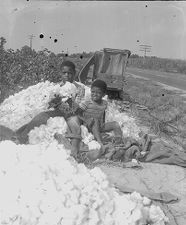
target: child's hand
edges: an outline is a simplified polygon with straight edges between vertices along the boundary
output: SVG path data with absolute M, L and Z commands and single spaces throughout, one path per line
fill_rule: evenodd
M 61 103 L 61 98 L 62 100 L 61 96 L 57 95 L 55 95 L 55 97 L 53 99 L 52 98 L 48 104 L 49 106 L 48 105 L 49 110 L 51 108 L 57 108 L 60 103 Z

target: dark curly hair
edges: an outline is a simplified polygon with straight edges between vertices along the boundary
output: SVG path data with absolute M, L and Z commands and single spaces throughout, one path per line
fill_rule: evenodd
M 103 92 L 104 93 L 108 92 L 107 91 L 107 85 L 103 80 L 97 79 L 94 81 L 93 82 L 91 86 L 91 88 L 96 87 L 100 88 Z
M 66 66 L 70 68 L 75 72 L 76 68 L 74 63 L 70 61 L 63 61 L 60 67 L 60 68 L 64 68 L 62 67 Z

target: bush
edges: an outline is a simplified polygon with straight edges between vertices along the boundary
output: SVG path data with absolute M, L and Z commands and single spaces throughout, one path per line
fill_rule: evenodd
M 5 50 L 4 46 L 7 40 L 1 37 L 0 40 L 0 101 L 1 102 L 7 97 L 12 94 L 37 83 L 43 81 L 48 80 L 52 82 L 57 82 L 59 79 L 59 67 L 63 60 L 68 57 L 63 54 L 55 54 L 46 49 L 37 52 L 29 47 L 27 46 L 22 47 L 20 50 L 18 49 L 15 51 L 11 49 Z M 85 61 L 85 58 L 77 60 L 71 57 L 70 59 L 76 63 L 77 67 L 77 71 L 80 69 Z

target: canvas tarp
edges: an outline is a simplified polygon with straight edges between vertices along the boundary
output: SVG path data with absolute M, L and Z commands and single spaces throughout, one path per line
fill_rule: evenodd
M 165 214 L 170 218 L 170 225 L 182 225 L 186 224 L 186 169 L 184 168 L 172 165 L 167 165 L 152 163 L 141 163 L 142 167 L 141 169 L 127 168 L 118 167 L 114 166 L 102 165 L 103 164 L 98 165 L 107 176 L 111 183 L 115 186 L 121 189 L 125 192 L 132 191 L 136 191 L 149 197 L 153 199 L 155 198 L 162 197 L 161 193 L 168 193 L 163 196 L 165 200 L 167 195 L 167 200 L 174 200 L 179 199 L 178 201 L 161 201 L 156 201 L 164 210 Z M 169 202 L 169 204 L 166 203 Z

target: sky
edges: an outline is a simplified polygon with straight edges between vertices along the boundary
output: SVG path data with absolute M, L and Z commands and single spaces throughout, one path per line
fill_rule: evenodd
M 129 49 L 134 54 L 144 55 L 144 52 L 140 51 L 140 45 L 147 45 L 152 46 L 150 51 L 146 55 L 167 58 L 186 59 L 186 2 L 178 1 L 58 1 L 50 0 L 46 1 L 38 0 L 0 0 L 0 35 L 7 39 L 6 48 L 19 49 L 25 45 L 30 45 L 29 35 L 34 35 L 32 45 L 35 50 L 40 50 L 47 48 L 51 51 L 57 53 L 66 52 L 68 48 L 69 53 L 80 52 L 86 52 L 100 50 L 106 47 L 110 48 Z M 42 33 L 44 38 L 39 38 Z

